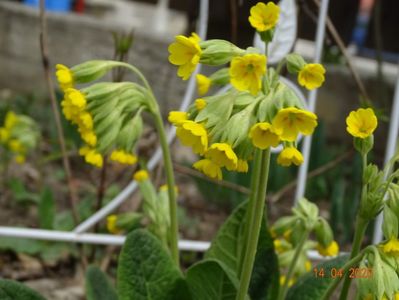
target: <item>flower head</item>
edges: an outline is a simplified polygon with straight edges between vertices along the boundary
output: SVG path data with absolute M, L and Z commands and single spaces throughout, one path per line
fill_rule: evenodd
M 65 91 L 66 89 L 74 87 L 73 86 L 73 81 L 74 83 L 73 75 L 72 71 L 67 67 L 66 66 L 61 64 L 57 64 L 56 67 L 56 76 L 61 89 Z
M 305 64 L 298 74 L 298 80 L 299 84 L 309 90 L 314 90 L 312 89 L 318 88 L 322 85 L 325 79 L 324 75 L 325 71 L 324 67 L 320 64 Z
M 99 168 L 101 168 L 103 165 L 103 156 L 94 149 L 86 148 L 81 148 L 79 152 L 82 155 L 84 155 L 85 159 L 86 162 Z
M 5 117 L 4 126 L 4 127 L 9 130 L 18 122 L 18 117 L 14 112 L 10 111 L 8 112 L 7 113 Z
M 286 141 L 295 141 L 299 133 L 306 135 L 312 134 L 314 130 L 317 125 L 317 117 L 314 113 L 303 110 L 293 107 L 289 107 L 280 110 L 275 117 L 272 122 L 273 126 L 276 130 L 281 131 L 280 139 Z
M 252 27 L 256 29 L 257 31 L 262 32 L 272 29 L 277 24 L 279 17 L 280 8 L 272 2 L 268 2 L 267 4 L 260 2 L 253 6 L 250 10 L 250 14 L 249 21 Z
M 262 123 L 257 123 L 253 125 L 249 132 L 249 136 L 254 146 L 261 149 L 265 149 L 271 147 L 275 147 L 279 144 L 280 140 L 279 135 L 282 132 L 280 131 L 275 130 L 271 124 L 266 122 L 260 122 Z
M 128 165 L 132 165 L 136 163 L 137 162 L 137 158 L 134 154 L 128 153 L 122 150 L 114 150 L 111 154 L 110 159 L 113 161 L 119 162 L 119 163 Z
M 239 91 L 249 91 L 253 95 L 257 94 L 261 88 L 261 79 L 262 75 L 266 73 L 266 56 L 258 54 L 247 54 L 243 56 L 237 56 L 232 59 L 229 71 L 231 84 Z
M 212 80 L 208 77 L 202 74 L 197 74 L 196 77 L 197 86 L 198 90 L 198 94 L 201 96 L 206 94 L 209 90 L 210 87 L 212 83 Z
M 277 163 L 283 166 L 287 167 L 291 165 L 292 164 L 296 164 L 294 165 L 298 166 L 302 164 L 304 160 L 302 155 L 300 151 L 299 151 L 294 147 L 288 147 L 283 149 L 280 153 L 277 158 Z
M 109 215 L 106 220 L 107 221 L 106 224 L 107 230 L 111 233 L 116 234 L 120 234 L 122 230 L 119 228 L 118 228 L 117 224 L 118 216 L 113 214 L 114 215 Z
M 206 107 L 207 103 L 204 99 L 200 98 L 198 99 L 196 99 L 195 102 L 195 106 L 198 111 L 200 111 L 204 108 Z
M 189 120 L 182 122 L 175 132 L 177 136 L 183 145 L 187 146 L 192 147 L 193 151 L 198 154 L 204 154 L 208 147 L 208 137 L 207 132 L 205 128 L 202 124 Z
M 203 173 L 209 177 L 214 179 L 221 180 L 222 178 L 222 173 L 221 168 L 219 165 L 208 159 L 203 159 L 193 164 L 194 168 Z
M 391 238 L 389 241 L 384 244 L 383 243 L 382 249 L 384 253 L 395 255 L 399 255 L 399 240 L 395 238 Z
M 175 42 L 170 45 L 168 49 L 170 54 L 169 59 L 170 63 L 179 66 L 178 71 L 178 76 L 183 78 L 183 80 L 187 80 L 190 76 L 199 62 L 201 54 L 201 49 L 199 45 L 200 39 L 198 35 L 194 33 L 190 37 L 186 37 L 182 35 L 175 36 Z
M 336 256 L 339 252 L 339 247 L 336 241 L 332 241 L 327 247 L 323 247 L 320 243 L 317 247 L 317 249 L 320 255 L 325 256 Z
M 236 171 L 242 173 L 247 173 L 249 168 L 248 163 L 247 161 L 242 159 L 238 159 L 237 163 L 237 167 Z
M 139 182 L 144 182 L 142 181 L 148 180 L 149 176 L 148 172 L 145 170 L 140 170 L 136 172 L 133 177 L 134 179 L 135 180 Z
M 188 119 L 188 113 L 183 111 L 171 111 L 170 113 L 169 111 L 168 121 L 174 125 L 177 126 L 179 125 Z
M 363 139 L 369 137 L 373 133 L 377 126 L 378 122 L 373 110 L 371 108 L 363 109 L 361 108 L 356 111 L 352 111 L 346 119 L 347 129 L 348 133 L 355 137 L 361 138 Z
M 205 155 L 205 156 L 213 162 L 221 167 L 226 167 L 228 171 L 229 170 L 231 171 L 237 169 L 237 166 L 238 160 L 237 156 L 230 145 L 226 143 L 213 143 L 209 148 Z
M 79 127 L 80 130 L 79 131 L 81 135 L 82 140 L 89 145 L 93 147 L 97 144 L 97 137 L 94 131 L 93 130 L 89 130 L 83 129 L 82 131 Z

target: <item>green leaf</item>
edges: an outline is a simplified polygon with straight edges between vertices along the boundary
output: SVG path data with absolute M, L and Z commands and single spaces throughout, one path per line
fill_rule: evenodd
M 0 281 L 0 299 L 3 300 L 45 300 L 45 298 L 43 297 L 35 291 L 31 289 L 24 285 L 14 281 L 2 279 Z
M 321 278 L 314 275 L 313 271 L 307 273 L 300 277 L 296 283 L 290 288 L 287 295 L 286 300 L 319 300 L 327 289 L 329 285 L 333 279 L 331 276 L 331 271 L 334 267 L 338 271 L 345 263 L 349 256 L 340 256 L 338 257 L 318 264 L 315 268 L 320 271 L 323 267 L 324 271 L 325 277 Z
M 116 292 L 107 276 L 101 269 L 96 266 L 89 266 L 86 272 L 86 294 L 87 300 L 117 300 L 118 298 Z
M 191 299 L 188 295 L 180 295 L 180 294 L 188 294 L 183 277 L 170 256 L 162 245 L 161 242 L 146 230 L 138 229 L 129 234 L 120 254 L 118 265 L 117 277 L 117 289 L 119 300 L 160 300 Z M 175 294 L 179 293 L 179 297 Z
M 52 192 L 51 191 L 48 187 L 45 187 L 42 192 L 40 196 L 40 200 L 38 208 L 39 219 L 40 227 L 44 229 L 53 229 L 54 220 L 55 216 L 55 204 Z
M 252 276 L 249 289 L 249 293 L 252 300 L 265 299 L 274 299 L 277 297 L 279 276 L 278 261 L 274 250 L 273 241 L 266 227 L 265 220 L 262 223 Z M 241 248 L 243 236 L 243 232 L 247 202 L 244 202 L 237 208 L 221 227 L 216 237 L 212 242 L 210 249 L 206 252 L 206 258 L 213 258 L 219 260 L 237 275 L 239 264 L 239 260 L 241 253 Z
M 238 280 L 236 276 L 229 271 L 229 269 L 217 260 L 205 260 L 198 263 L 189 268 L 187 272 L 187 283 L 191 293 L 193 300 L 235 300 L 238 286 Z
M 16 252 L 17 253 L 23 253 L 31 255 L 36 255 L 42 252 L 44 248 L 42 242 L 37 240 L 28 239 L 24 239 L 13 237 L 0 237 L 0 249 L 11 250 Z

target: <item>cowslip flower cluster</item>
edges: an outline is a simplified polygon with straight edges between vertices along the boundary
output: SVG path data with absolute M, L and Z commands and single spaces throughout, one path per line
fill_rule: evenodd
M 213 66 L 218 66 L 229 63 L 229 68 L 223 68 L 208 76 L 197 74 L 196 78 L 199 97 L 187 112 L 171 111 L 168 119 L 176 128 L 176 134 L 182 144 L 192 148 L 193 152 L 202 157 L 192 166 L 213 179 L 222 179 L 224 167 L 227 171 L 248 172 L 248 161 L 252 159 L 257 148 L 263 150 L 283 144 L 283 148 L 276 161 L 283 166 L 299 165 L 303 163 L 303 156 L 297 148 L 298 135 L 311 135 L 317 125 L 317 116 L 305 109 L 303 104 L 294 91 L 280 81 L 275 69 L 267 66 L 267 56 L 255 48 L 241 49 L 229 42 L 221 40 L 202 41 L 195 33 L 189 37 L 177 36 L 176 41 L 169 46 L 169 61 L 179 67 L 178 76 L 188 79 L 198 63 Z M 279 7 L 271 3 L 259 3 L 251 9 L 250 23 L 264 38 L 265 43 L 270 41 L 279 18 Z M 298 74 L 299 83 L 310 89 L 319 88 L 324 80 L 325 69 L 320 64 L 308 64 L 298 55 L 288 55 L 286 61 L 288 69 Z M 225 93 L 212 96 L 205 96 L 212 85 L 224 85 L 229 83 L 233 86 Z
M 5 151 L 10 154 L 14 158 L 15 162 L 21 164 L 25 162 L 28 151 L 36 147 L 38 140 L 40 135 L 38 126 L 33 119 L 27 116 L 23 115 L 18 115 L 12 111 L 8 111 L 4 119 L 4 123 L 2 127 L 0 127 L 0 144 Z
M 86 162 L 99 168 L 103 167 L 104 155 L 109 155 L 110 160 L 121 164 L 132 165 L 137 162 L 137 156 L 133 153 L 137 141 L 141 135 L 143 127 L 141 113 L 147 109 L 146 90 L 138 84 L 126 82 L 118 83 L 103 82 L 94 84 L 86 88 L 79 90 L 73 86 L 77 83 L 85 83 L 99 78 L 113 67 L 117 67 L 121 63 L 109 61 L 91 61 L 76 66 L 70 69 L 62 65 L 57 65 L 56 75 L 60 86 L 64 93 L 64 98 L 61 103 L 63 113 L 66 119 L 76 126 L 84 145 L 79 149 L 79 154 L 84 157 Z

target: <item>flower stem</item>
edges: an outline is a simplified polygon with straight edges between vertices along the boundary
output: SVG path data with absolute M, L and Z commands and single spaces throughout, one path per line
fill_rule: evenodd
M 282 288 L 280 289 L 279 293 L 278 300 L 282 300 L 285 299 L 287 292 L 288 292 L 289 282 L 294 272 L 296 264 L 301 253 L 304 245 L 309 236 L 309 232 L 307 229 L 303 234 L 298 243 L 293 257 L 290 263 L 286 277 L 285 281 Z
M 256 149 L 255 154 L 252 173 L 251 178 L 250 191 L 251 189 L 250 197 L 248 202 L 247 207 L 245 218 L 245 223 L 243 244 L 242 245 L 240 259 L 238 269 L 238 274 L 242 274 L 243 263 L 246 251 L 249 244 L 249 235 L 251 228 L 253 217 L 255 212 L 256 200 L 257 195 L 260 176 L 262 160 L 262 152 L 260 149 Z
M 359 252 L 361 247 L 362 241 L 364 237 L 369 221 L 361 217 L 360 213 L 362 209 L 362 204 L 364 200 L 367 196 L 367 185 L 364 181 L 363 183 L 361 196 L 360 203 L 360 207 L 356 218 L 356 222 L 354 239 L 352 245 L 352 249 L 350 259 L 354 258 Z M 349 277 L 345 277 L 339 300 L 346 300 L 348 295 L 350 284 L 351 286 L 351 281 Z M 367 154 L 362 154 L 363 170 L 363 179 L 364 175 L 367 165 Z
M 168 143 L 162 118 L 158 108 L 158 112 L 153 114 L 155 120 L 155 124 L 159 137 L 162 150 L 165 170 L 166 174 L 168 190 L 169 205 L 170 217 L 170 244 L 171 254 L 173 259 L 178 267 L 179 267 L 178 235 L 177 210 L 177 205 L 175 189 L 175 184 L 172 161 Z
M 247 219 L 247 222 L 251 222 L 250 232 L 248 238 L 248 243 L 243 263 L 243 269 L 240 278 L 238 293 L 235 300 L 243 300 L 246 298 L 249 286 L 256 254 L 260 230 L 264 212 L 265 210 L 265 198 L 267 187 L 270 159 L 270 147 L 268 149 L 262 152 L 262 161 L 259 182 L 258 186 L 257 191 L 253 191 L 256 196 L 256 200 L 254 204 L 253 216 L 252 221 Z

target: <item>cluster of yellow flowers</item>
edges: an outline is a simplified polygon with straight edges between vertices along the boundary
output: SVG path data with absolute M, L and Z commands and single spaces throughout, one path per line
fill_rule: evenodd
M 28 150 L 34 148 L 36 145 L 39 134 L 39 132 L 36 124 L 33 120 L 26 116 L 16 114 L 12 111 L 10 111 L 6 114 L 4 122 L 3 127 L 0 127 L 0 143 L 5 149 L 13 154 L 14 159 L 17 163 L 21 164 L 25 162 Z
M 127 85 L 100 83 L 84 90 L 79 90 L 73 87 L 75 82 L 87 82 L 90 74 L 94 78 L 102 75 L 105 69 L 109 68 L 107 62 L 97 61 L 82 64 L 71 69 L 61 64 L 56 64 L 56 76 L 60 86 L 64 93 L 64 98 L 61 103 L 63 113 L 66 119 L 76 126 L 81 137 L 85 144 L 79 149 L 79 154 L 84 157 L 86 162 L 97 167 L 103 167 L 103 155 L 108 153 L 109 146 L 114 140 L 123 146 L 117 145 L 110 153 L 110 160 L 121 164 L 132 165 L 137 162 L 137 158 L 133 153 L 126 151 L 127 148 L 131 149 L 137 137 L 135 136 L 128 141 L 132 134 L 128 132 L 133 128 L 133 122 L 122 127 L 122 123 L 123 115 L 116 116 L 116 113 L 131 115 L 137 107 L 133 106 L 125 111 L 123 110 L 128 104 L 124 97 L 122 100 L 118 99 L 121 93 L 112 98 L 112 93 L 119 88 L 122 91 L 136 88 L 135 84 Z M 114 115 L 106 110 L 122 102 L 120 110 L 114 110 Z M 137 132 L 141 132 L 141 120 L 138 115 L 136 119 Z M 128 96 L 133 96 L 137 94 L 127 91 Z M 98 133 L 105 137 L 100 141 Z M 110 116 L 115 118 L 116 122 L 110 119 Z M 76 76 L 80 73 L 82 78 Z M 112 125 L 117 130 L 113 130 Z
M 226 41 L 218 40 L 201 41 L 194 32 L 189 38 L 179 35 L 169 47 L 169 61 L 178 67 L 178 75 L 185 80 L 189 78 L 198 63 L 214 66 L 230 63 L 229 69 L 220 69 L 209 77 L 198 73 L 196 77 L 199 96 L 205 95 L 213 84 L 223 84 L 230 83 L 234 88 L 221 95 L 198 98 L 188 112 L 171 111 L 168 120 L 177 128 L 176 134 L 183 145 L 191 147 L 194 153 L 204 157 L 192 166 L 213 179 L 222 179 L 222 168 L 232 171 L 248 172 L 248 162 L 253 156 L 253 148 L 265 149 L 283 144 L 284 148 L 276 159 L 281 166 L 300 165 L 303 161 L 303 157 L 296 147 L 296 141 L 299 134 L 311 135 L 317 125 L 317 115 L 303 109 L 303 105 L 297 97 L 289 88 L 279 81 L 275 69 L 267 70 L 267 56 L 259 53 L 257 49 L 251 48 L 243 50 Z M 290 72 L 297 73 L 299 84 L 309 89 L 319 88 L 324 81 L 325 68 L 319 64 L 308 64 L 298 55 L 287 57 L 287 66 Z M 270 41 L 274 29 L 279 19 L 279 7 L 271 2 L 266 4 L 260 3 L 252 7 L 249 22 L 259 33 L 265 41 Z

